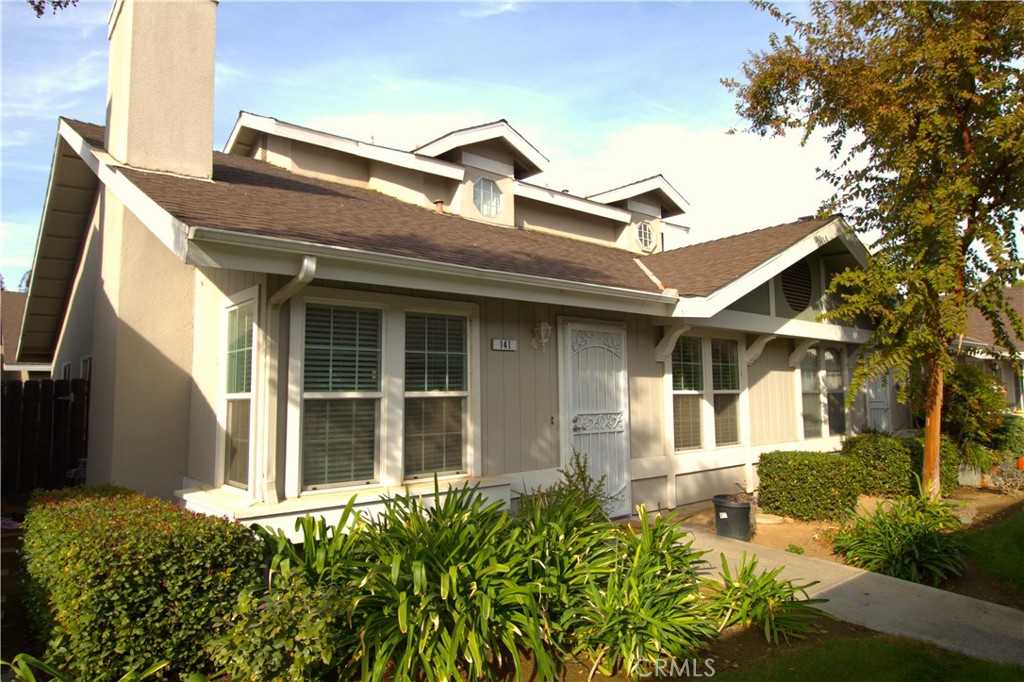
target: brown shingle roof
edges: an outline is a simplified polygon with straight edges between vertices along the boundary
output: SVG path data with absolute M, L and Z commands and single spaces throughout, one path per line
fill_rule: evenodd
M 968 324 L 964 339 L 989 347 L 1003 347 L 996 338 L 990 323 L 977 308 L 968 308 Z M 1024 287 L 1013 287 L 1003 290 L 1007 300 L 1020 317 L 1024 319 Z M 1005 328 L 1013 340 L 1014 333 L 1008 322 L 1007 317 L 1003 316 Z M 1019 352 L 1024 350 L 1024 341 L 1015 338 L 1015 349 Z
M 16 353 L 21 331 L 23 318 L 28 293 L 21 292 L 3 291 L 0 294 L 0 347 L 6 360 L 12 362 Z
M 147 172 L 125 167 L 118 170 L 172 215 L 189 225 L 353 249 L 497 271 L 657 293 L 659 289 L 637 265 L 631 252 L 533 231 L 488 225 L 410 205 L 377 192 L 297 175 L 262 161 L 214 152 L 212 182 Z M 103 127 L 70 120 L 68 124 L 94 147 L 103 147 Z
M 681 296 L 707 296 L 737 279 L 830 222 L 833 218 L 821 219 L 808 219 L 758 230 L 643 257 L 641 261 L 653 272 L 666 287 L 677 289 Z

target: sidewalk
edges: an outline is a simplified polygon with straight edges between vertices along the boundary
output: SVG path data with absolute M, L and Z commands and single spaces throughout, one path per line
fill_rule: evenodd
M 1015 609 L 827 561 L 802 556 L 780 550 L 719 536 L 700 524 L 684 523 L 684 527 L 694 535 L 694 549 L 709 551 L 704 558 L 711 564 L 710 573 L 717 577 L 720 561 L 720 554 L 724 554 L 731 569 L 738 567 L 743 553 L 758 556 L 758 571 L 784 566 L 781 577 L 802 584 L 815 580 L 821 581 L 807 591 L 810 597 L 829 599 L 818 607 L 843 621 L 887 634 L 925 641 L 945 649 L 996 662 L 1009 662 L 1024 666 L 1024 613 Z

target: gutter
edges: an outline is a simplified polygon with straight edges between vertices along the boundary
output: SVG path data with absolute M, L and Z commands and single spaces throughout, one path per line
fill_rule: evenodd
M 499 286 L 539 288 L 560 294 L 567 293 L 631 302 L 643 306 L 659 306 L 671 310 L 678 303 L 678 298 L 671 289 L 661 292 L 648 292 L 605 285 L 590 284 L 537 276 L 503 272 L 470 266 L 446 264 L 405 256 L 383 254 L 344 247 L 325 245 L 243 233 L 201 226 L 191 226 L 187 238 L 195 247 L 186 256 L 185 262 L 198 265 L 218 265 L 203 258 L 200 242 L 235 247 L 246 247 L 277 254 L 294 253 L 309 257 L 388 268 L 427 275 L 480 281 Z

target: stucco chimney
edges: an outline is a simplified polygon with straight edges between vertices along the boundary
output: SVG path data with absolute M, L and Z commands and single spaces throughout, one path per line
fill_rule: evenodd
M 108 81 L 106 141 L 107 151 L 120 162 L 133 167 L 209 179 L 212 174 L 213 118 L 215 52 L 216 0 L 115 0 L 108 21 L 110 48 Z

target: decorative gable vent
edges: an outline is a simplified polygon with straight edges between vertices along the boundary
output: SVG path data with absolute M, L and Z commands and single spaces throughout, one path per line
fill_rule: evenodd
M 811 270 L 806 261 L 802 260 L 787 268 L 780 276 L 782 289 L 786 302 L 793 311 L 802 311 L 809 307 L 811 300 L 812 285 Z

